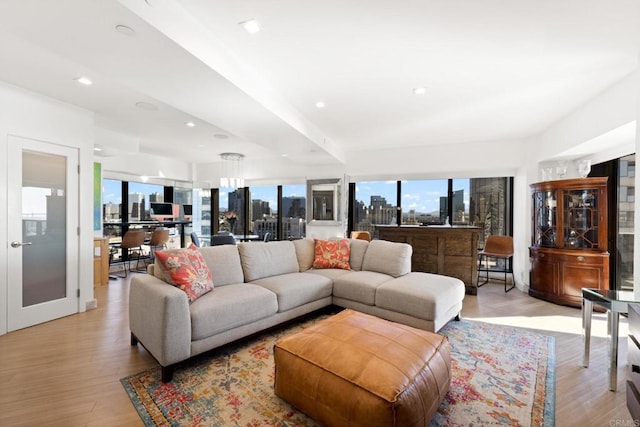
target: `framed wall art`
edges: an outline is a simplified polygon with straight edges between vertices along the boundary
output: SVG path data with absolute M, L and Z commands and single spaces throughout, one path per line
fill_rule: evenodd
M 311 180 L 307 181 L 307 222 L 319 225 L 325 224 L 329 225 L 334 224 L 339 221 L 339 201 L 340 179 L 327 179 L 325 180 Z

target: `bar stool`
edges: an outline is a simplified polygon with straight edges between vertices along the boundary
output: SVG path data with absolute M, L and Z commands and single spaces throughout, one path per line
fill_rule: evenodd
M 352 231 L 350 235 L 351 239 L 357 239 L 362 240 L 371 241 L 371 236 L 369 231 Z
M 505 265 L 503 269 L 493 269 L 490 271 L 500 272 L 504 272 L 505 293 L 509 291 L 515 287 L 515 279 L 513 273 L 513 269 L 509 270 L 507 261 L 512 258 L 514 253 L 513 240 L 512 236 L 505 236 L 489 235 L 486 240 L 484 249 L 479 252 L 479 265 L 478 272 L 482 271 L 486 271 L 486 279 L 480 284 L 480 274 L 478 274 L 477 288 L 481 287 L 489 281 L 489 275 L 488 258 L 504 259 Z M 513 283 L 511 287 L 507 288 L 507 274 L 509 271 L 512 275 Z M 485 260 L 485 269 L 481 268 L 483 256 Z

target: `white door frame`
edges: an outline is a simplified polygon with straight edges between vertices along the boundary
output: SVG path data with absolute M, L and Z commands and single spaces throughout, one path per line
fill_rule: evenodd
M 79 286 L 78 257 L 80 241 L 78 233 L 79 215 L 79 149 L 21 137 L 8 135 L 7 144 L 7 188 L 8 200 L 6 213 L 8 226 L 7 239 L 7 330 L 12 331 L 79 312 L 79 301 L 78 292 Z M 12 241 L 22 241 L 22 153 L 24 149 L 67 157 L 66 192 L 67 207 L 66 212 L 66 297 L 53 301 L 22 307 L 22 249 L 10 247 Z

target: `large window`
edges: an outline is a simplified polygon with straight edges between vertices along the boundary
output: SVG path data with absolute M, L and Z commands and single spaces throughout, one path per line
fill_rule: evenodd
M 619 159 L 618 169 L 619 173 L 618 196 L 618 205 L 617 209 L 618 221 L 617 245 L 616 274 L 617 283 L 615 288 L 628 290 L 633 289 L 634 228 L 635 200 L 635 154 Z
M 265 236 L 270 240 L 275 240 L 277 235 L 278 213 L 278 191 L 277 186 L 255 186 L 250 188 L 251 199 L 250 210 L 250 215 L 252 223 L 250 228 L 253 234 L 258 235 L 260 240 L 264 240 Z
M 238 235 L 243 234 L 245 221 L 247 222 L 249 234 L 262 240 L 292 239 L 303 238 L 306 234 L 306 185 L 267 186 L 254 186 L 249 188 L 233 189 L 214 189 L 214 198 L 217 193 L 219 217 L 219 231 L 226 231 Z M 249 198 L 250 202 L 245 205 L 245 197 Z M 211 206 L 217 206 L 214 200 Z
M 242 204 L 240 198 L 238 197 L 241 193 L 238 189 L 220 188 L 219 191 L 219 210 L 218 215 L 219 231 L 226 232 L 235 233 L 238 226 L 237 224 L 242 212 Z M 240 231 L 242 228 L 238 228 Z
M 476 226 L 480 228 L 479 239 L 479 246 L 482 247 L 488 234 L 511 235 L 511 221 L 512 208 L 511 204 L 512 178 L 504 177 L 496 178 L 481 178 L 397 181 L 371 181 L 355 183 L 355 194 L 351 194 L 353 206 L 349 214 L 353 224 L 353 231 L 369 231 L 375 239 L 375 225 L 396 225 L 399 211 L 403 225 L 431 225 Z M 396 202 L 399 188 L 401 193 L 400 202 Z
M 445 178 L 444 180 L 421 180 L 401 181 L 402 196 L 401 200 L 402 206 L 402 223 L 412 225 L 444 224 L 448 216 L 447 208 L 448 182 Z
M 479 244 L 482 248 L 486 239 L 490 234 L 499 235 L 511 235 L 512 229 L 512 220 L 511 216 L 512 210 L 512 179 L 505 177 L 497 177 L 493 178 L 474 178 L 469 180 L 469 189 L 470 194 L 469 203 L 469 224 L 480 228 Z
M 451 220 L 451 224 L 456 225 L 468 225 L 473 221 L 469 218 L 470 214 L 469 208 L 470 206 L 470 179 L 455 179 L 451 181 L 453 185 L 452 189 L 453 198 L 451 207 L 452 209 Z
M 282 185 L 282 238 L 286 240 L 302 238 L 306 236 L 306 184 L 298 185 Z
M 207 188 L 199 188 L 193 189 L 192 198 L 191 216 L 192 226 L 192 231 L 196 232 L 202 244 L 208 246 L 210 241 L 210 237 L 212 233 L 212 220 L 211 190 Z
M 145 221 L 151 219 L 151 203 L 164 203 L 164 187 L 161 185 L 136 182 L 129 182 L 128 201 L 128 221 Z M 173 216 L 173 211 L 172 213 L 164 216 Z
M 175 186 L 173 192 L 173 203 L 180 205 L 178 206 L 191 205 L 193 202 L 193 196 L 194 190 L 190 188 L 180 187 Z
M 104 222 L 122 222 L 122 217 L 121 213 L 122 205 L 122 181 L 119 180 L 103 179 L 102 185 L 103 185 L 102 193 L 103 203 L 103 214 Z
M 375 234 L 375 226 L 397 224 L 397 181 L 364 181 L 356 183 L 355 194 L 355 201 L 353 205 L 354 212 L 349 213 L 354 219 L 354 229 L 357 231 L 369 231 L 373 237 Z

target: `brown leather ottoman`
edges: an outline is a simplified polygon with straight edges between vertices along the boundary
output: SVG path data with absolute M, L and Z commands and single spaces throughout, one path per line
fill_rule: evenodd
M 292 335 L 281 338 L 274 346 L 275 370 L 275 394 L 322 424 L 330 426 L 426 426 L 435 413 L 449 388 L 451 379 L 450 358 L 450 345 L 445 337 L 439 335 L 350 310 L 346 310 Z

